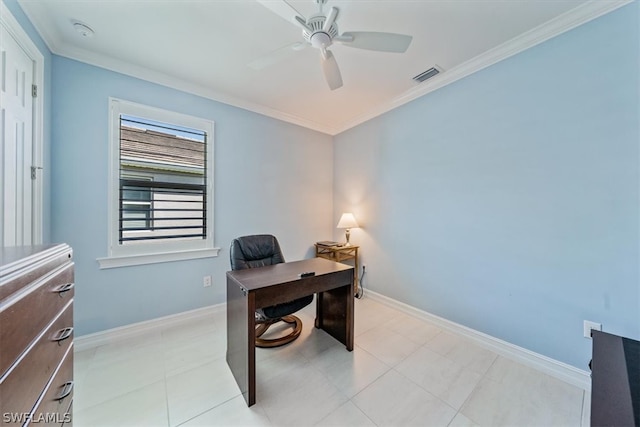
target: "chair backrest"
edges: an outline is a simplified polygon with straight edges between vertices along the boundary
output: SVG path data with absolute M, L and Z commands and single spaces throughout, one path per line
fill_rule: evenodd
M 284 258 L 279 244 L 274 235 L 252 235 L 239 237 L 232 241 L 230 252 L 230 260 L 232 270 L 240 270 L 250 268 L 260 267 L 284 262 Z

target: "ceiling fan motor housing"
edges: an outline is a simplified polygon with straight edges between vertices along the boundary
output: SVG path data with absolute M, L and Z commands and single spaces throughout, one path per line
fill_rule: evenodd
M 413 37 L 400 34 L 379 32 L 363 31 L 340 34 L 336 22 L 340 13 L 338 7 L 331 7 L 326 15 L 323 11 L 323 7 L 328 0 L 314 0 L 318 6 L 318 12 L 307 19 L 289 4 L 288 0 L 256 0 L 286 20 L 301 28 L 305 43 L 296 43 L 279 50 L 272 57 L 282 56 L 282 52 L 291 52 L 305 46 L 310 45 L 320 51 L 322 71 L 330 89 L 334 90 L 342 87 L 343 83 L 340 71 L 334 55 L 328 48 L 335 42 L 343 43 L 350 47 L 376 51 L 405 53 Z
M 338 29 L 335 21 L 327 31 L 323 31 L 323 25 L 326 20 L 326 16 L 320 14 L 316 14 L 308 18 L 307 25 L 314 31 L 310 32 L 304 28 L 303 32 L 303 36 L 314 48 L 323 49 L 331 45 L 333 38 L 338 36 Z

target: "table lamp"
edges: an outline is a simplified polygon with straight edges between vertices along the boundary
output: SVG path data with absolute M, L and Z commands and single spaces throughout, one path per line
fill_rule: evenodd
M 350 228 L 359 228 L 357 221 L 352 213 L 343 213 L 337 225 L 337 228 L 343 228 L 347 230 L 345 230 L 346 242 L 346 246 L 350 246 L 349 237 L 350 239 Z

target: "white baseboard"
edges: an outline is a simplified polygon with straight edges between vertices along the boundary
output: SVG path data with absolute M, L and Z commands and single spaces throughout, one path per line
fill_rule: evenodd
M 169 326 L 179 325 L 181 323 L 194 320 L 220 312 L 226 312 L 226 303 L 214 305 L 192 310 L 132 324 L 94 333 L 75 337 L 74 342 L 75 351 L 81 351 L 93 348 L 125 339 L 137 336 Z
M 385 296 L 368 289 L 367 296 L 376 301 L 415 317 L 431 322 L 446 330 L 459 334 L 496 353 L 583 389 L 587 394 L 591 389 L 591 380 L 590 373 L 572 366 L 499 339 L 440 317 Z
M 531 367 L 589 392 L 591 388 L 591 378 L 589 372 L 578 369 L 572 366 L 507 342 L 448 320 L 419 309 L 372 291 L 368 289 L 367 296 L 374 300 L 412 316 L 431 322 L 446 330 L 456 333 L 472 340 L 482 346 L 510 359 Z M 124 326 L 74 338 L 74 344 L 76 351 L 81 351 L 122 340 L 166 327 L 176 325 L 226 310 L 226 303 L 215 305 Z

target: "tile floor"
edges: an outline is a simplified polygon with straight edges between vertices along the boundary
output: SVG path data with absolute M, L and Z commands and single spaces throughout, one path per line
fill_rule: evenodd
M 583 418 L 584 390 L 500 356 L 470 341 L 369 299 L 356 300 L 356 321 L 355 350 L 351 352 L 324 332 L 313 328 L 314 304 L 297 314 L 305 323 L 301 337 L 287 346 L 274 349 L 257 349 L 257 404 L 248 409 L 225 361 L 226 336 L 225 313 L 211 314 L 209 320 L 187 323 L 158 330 L 139 337 L 75 353 L 74 427 L 121 426 L 458 426 L 579 426 L 589 422 Z

